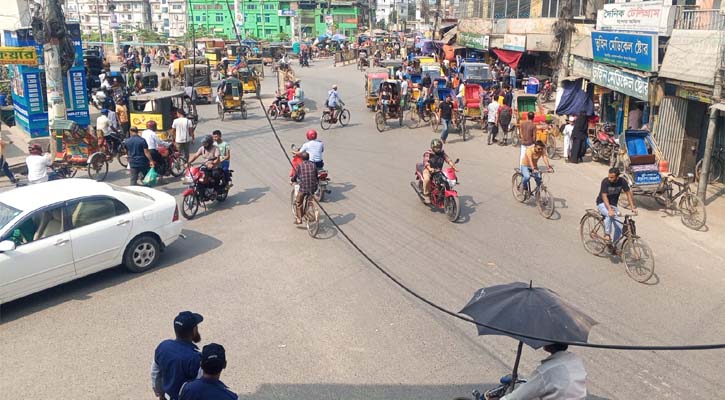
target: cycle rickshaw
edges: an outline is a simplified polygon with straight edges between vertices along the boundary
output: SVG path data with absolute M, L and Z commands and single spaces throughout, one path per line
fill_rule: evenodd
M 386 108 L 381 104 L 377 107 L 378 109 L 375 115 L 375 119 L 376 127 L 379 132 L 384 132 L 388 119 L 398 119 L 400 127 L 403 125 L 403 113 L 404 111 L 401 105 L 402 99 L 401 100 L 400 84 L 398 81 L 389 79 L 380 83 L 378 90 L 378 101 L 379 103 L 383 101 L 381 98 L 383 91 L 386 90 L 390 92 L 391 97 Z
M 223 86 L 224 91 L 219 99 L 218 108 L 218 113 L 221 120 L 224 121 L 226 113 L 239 112 L 241 115 L 242 119 L 247 119 L 247 108 L 242 95 L 243 91 L 242 82 L 235 78 L 227 78 L 224 87 Z
M 74 177 L 79 169 L 86 169 L 88 174 L 89 178 L 100 182 L 106 178 L 108 171 L 108 160 L 102 147 L 99 143 L 99 139 L 92 133 L 91 129 L 86 130 L 77 125 L 74 121 L 57 119 L 53 121 L 51 129 L 55 134 L 56 139 L 60 139 L 60 143 L 59 150 L 55 157 L 54 168 L 66 171 L 63 176 Z
M 367 108 L 374 111 L 377 110 L 378 98 L 378 91 L 380 84 L 386 80 L 388 76 L 387 71 L 378 70 L 374 72 L 367 72 L 365 80 L 365 88 L 366 96 L 365 100 Z

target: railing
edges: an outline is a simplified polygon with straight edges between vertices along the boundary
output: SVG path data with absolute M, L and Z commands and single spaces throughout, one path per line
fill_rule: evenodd
M 725 15 L 719 10 L 680 10 L 677 18 L 675 22 L 675 28 L 678 29 L 701 30 L 721 30 L 725 29 Z

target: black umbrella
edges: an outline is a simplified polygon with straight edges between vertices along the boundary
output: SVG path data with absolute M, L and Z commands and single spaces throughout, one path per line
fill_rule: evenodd
M 514 282 L 510 284 L 500 285 L 479 289 L 460 313 L 468 315 L 478 323 L 519 334 L 551 339 L 551 342 L 536 340 L 498 331 L 477 325 L 479 335 L 505 335 L 519 340 L 518 350 L 513 370 L 513 382 L 516 382 L 518 365 L 524 343 L 535 349 L 554 342 L 586 342 L 591 328 L 596 324 L 594 320 L 560 298 L 555 292 L 542 287 L 533 288 L 531 283 Z

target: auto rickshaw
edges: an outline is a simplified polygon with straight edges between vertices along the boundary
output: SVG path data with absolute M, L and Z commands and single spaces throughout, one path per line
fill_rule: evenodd
M 146 72 L 142 74 L 142 82 L 144 90 L 148 92 L 157 90 L 159 85 L 159 81 L 158 76 L 156 72 Z
M 241 81 L 235 78 L 227 78 L 222 89 L 223 93 L 219 94 L 220 96 L 218 104 L 218 113 L 221 120 L 224 121 L 226 113 L 236 112 L 240 112 L 242 119 L 247 119 L 247 110 L 246 105 L 243 99 L 243 87 Z
M 398 60 L 382 60 L 380 63 L 381 67 L 387 69 L 388 73 L 388 78 L 390 79 L 394 79 L 396 78 L 395 73 L 396 70 L 402 68 L 402 61 Z
M 368 72 L 366 75 L 365 86 L 366 98 L 366 102 L 367 108 L 371 110 L 375 110 L 378 102 L 378 90 L 381 83 L 388 79 L 388 71 L 379 70 L 374 72 Z
M 211 48 L 206 48 L 204 56 L 208 61 L 209 66 L 214 70 L 221 61 L 223 57 L 226 57 L 226 52 L 224 48 L 218 47 L 213 47 Z
M 439 64 L 435 63 L 421 64 L 421 72 L 423 76 L 427 75 L 433 80 L 443 77 L 443 72 Z
M 243 93 L 254 93 L 258 99 L 261 95 L 261 85 L 258 77 L 254 70 L 250 68 L 240 68 L 237 72 L 238 79 L 242 82 L 243 86 Z
M 247 58 L 247 65 L 256 72 L 257 76 L 259 76 L 264 79 L 265 75 L 264 70 L 264 66 L 262 58 L 253 58 L 249 57 L 251 58 Z
M 392 119 L 397 119 L 401 127 L 403 124 L 403 117 L 404 111 L 402 105 L 400 83 L 398 80 L 386 79 L 379 84 L 377 92 L 379 98 L 383 90 L 386 85 L 391 93 L 390 103 L 387 106 L 387 113 L 382 107 L 377 107 L 378 109 L 375 115 L 375 119 L 376 127 L 379 132 L 383 132 L 387 125 L 387 120 Z
M 493 85 L 493 81 L 488 64 L 484 63 L 465 61 L 460 67 L 460 75 L 461 81 L 465 81 L 467 83 L 472 83 L 479 84 L 482 88 L 487 89 Z
M 202 101 L 208 105 L 212 99 L 212 93 L 210 71 L 209 66 L 204 64 L 192 64 L 184 66 L 184 87 L 189 88 L 193 87 L 196 92 L 197 98 L 193 100 L 197 102 Z
M 185 111 L 189 120 L 196 121 L 197 117 L 196 108 L 185 91 L 179 90 L 173 91 L 163 91 L 148 93 L 130 97 L 129 102 L 130 122 L 132 127 L 136 127 L 141 131 L 146 129 L 146 123 L 150 121 L 155 121 L 157 125 L 157 135 L 163 140 L 170 140 L 169 132 L 172 126 L 173 121 L 176 117 L 176 110 L 181 109 Z

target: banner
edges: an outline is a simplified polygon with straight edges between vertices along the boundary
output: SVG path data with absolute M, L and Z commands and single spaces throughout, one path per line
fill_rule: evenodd
M 508 50 L 523 52 L 526 50 L 526 36 L 522 35 L 505 34 L 503 41 L 503 49 Z
M 489 36 L 480 34 L 467 32 L 463 32 L 459 31 L 456 38 L 456 44 L 463 46 L 485 51 L 489 49 Z
M 591 35 L 593 58 L 594 61 L 648 72 L 653 72 L 657 71 L 658 63 L 658 41 L 657 35 L 620 33 L 596 31 Z
M 592 82 L 599 85 L 645 101 L 649 101 L 649 79 L 647 78 L 623 71 L 618 68 L 608 66 L 602 64 L 594 63 L 592 67 Z
M 38 66 L 38 59 L 35 47 L 30 46 L 28 47 L 0 47 L 0 64 L 23 65 L 34 66 Z
M 615 31 L 633 31 L 647 33 L 656 33 L 661 35 L 668 36 L 673 26 L 675 13 L 672 6 L 663 6 L 662 1 L 647 1 L 645 2 L 637 2 L 608 4 L 604 4 L 602 9 L 597 13 L 596 26 L 596 30 Z

